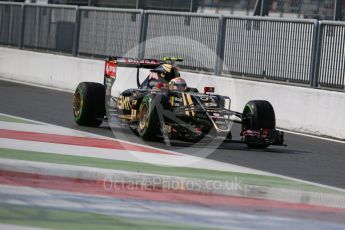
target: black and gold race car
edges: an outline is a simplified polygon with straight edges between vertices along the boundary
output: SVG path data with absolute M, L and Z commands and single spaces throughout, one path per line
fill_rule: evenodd
M 105 61 L 104 83 L 84 82 L 79 84 L 74 94 L 73 105 L 74 119 L 80 125 L 97 127 L 105 120 L 110 121 L 113 117 L 125 123 L 142 138 L 146 140 L 173 139 L 180 139 L 188 141 L 198 141 L 204 139 L 224 138 L 231 141 L 231 124 L 235 121 L 242 123 L 241 140 L 251 148 L 262 148 L 272 145 L 284 145 L 283 132 L 276 130 L 276 125 L 274 109 L 268 101 L 258 100 L 249 101 L 245 106 L 242 113 L 230 110 L 231 100 L 228 96 L 214 94 L 214 87 L 205 87 L 202 93 L 195 88 L 187 87 L 180 76 L 176 63 L 183 59 L 175 58 L 166 58 L 162 60 L 148 59 L 138 59 L 118 57 L 110 57 Z M 111 90 L 115 83 L 118 67 L 131 67 L 137 69 L 136 79 L 138 87 L 125 90 L 117 97 L 111 95 Z M 139 73 L 141 68 L 150 69 L 150 74 L 144 81 L 140 83 Z

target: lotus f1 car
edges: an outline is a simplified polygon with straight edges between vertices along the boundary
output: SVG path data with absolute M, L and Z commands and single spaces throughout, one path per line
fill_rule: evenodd
M 231 140 L 231 124 L 235 119 L 242 124 L 242 141 L 252 148 L 262 148 L 272 145 L 284 145 L 283 132 L 276 130 L 276 125 L 274 109 L 268 101 L 258 100 L 249 101 L 245 106 L 242 113 L 230 110 L 231 100 L 228 96 L 214 94 L 214 87 L 205 87 L 201 94 L 197 89 L 189 87 L 179 90 L 170 87 L 169 82 L 176 77 L 180 77 L 175 62 L 183 60 L 176 58 L 166 58 L 162 60 L 148 59 L 137 59 L 117 57 L 109 57 L 105 62 L 104 83 L 83 82 L 79 84 L 74 95 L 73 104 L 74 120 L 80 125 L 97 127 L 105 120 L 110 121 L 112 117 L 125 123 L 141 137 L 146 140 L 155 140 L 164 138 L 197 141 L 203 139 L 223 137 L 227 140 Z M 118 67 L 131 67 L 137 69 L 137 87 L 125 90 L 117 97 L 111 95 L 111 90 L 116 80 Z M 141 68 L 150 69 L 151 73 L 144 81 L 140 83 L 139 72 Z

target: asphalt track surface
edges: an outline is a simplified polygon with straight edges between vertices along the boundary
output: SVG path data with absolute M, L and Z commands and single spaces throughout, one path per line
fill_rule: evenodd
M 176 143 L 171 146 L 167 146 L 163 143 L 146 142 L 148 144 L 160 148 L 167 149 L 200 156 L 207 155 L 207 158 L 238 165 L 310 181 L 342 188 L 345 188 L 345 144 L 309 137 L 293 134 L 286 133 L 285 139 L 288 146 L 272 146 L 264 150 L 252 150 L 247 148 L 246 145 L 238 143 L 225 143 L 215 149 L 213 147 L 201 145 L 197 146 L 187 146 L 180 143 Z M 4 81 L 0 81 L 0 113 L 3 113 L 26 118 L 74 129 L 93 133 L 105 136 L 112 137 L 116 136 L 134 142 L 139 142 L 140 140 L 126 128 L 118 126 L 114 133 L 106 122 L 100 128 L 80 127 L 73 121 L 72 108 L 72 93 L 54 90 L 10 82 Z M 239 129 L 238 125 L 234 125 L 233 130 L 234 136 L 238 138 Z M 211 154 L 205 154 L 205 152 L 211 152 Z

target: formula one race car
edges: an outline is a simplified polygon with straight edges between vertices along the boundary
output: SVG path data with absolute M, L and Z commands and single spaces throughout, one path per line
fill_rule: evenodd
M 246 104 L 242 113 L 230 110 L 231 101 L 229 97 L 215 94 L 213 87 L 205 87 L 203 93 L 198 92 L 197 88 L 187 87 L 184 79 L 179 76 L 179 72 L 175 63 L 183 60 L 178 58 L 164 58 L 163 60 L 147 59 L 140 60 L 131 58 L 111 57 L 105 61 L 104 83 L 83 82 L 79 84 L 74 95 L 73 104 L 74 120 L 80 125 L 97 127 L 105 120 L 109 121 L 113 118 L 125 123 L 141 137 L 146 140 L 173 139 L 180 139 L 188 141 L 198 141 L 204 139 L 212 139 L 222 137 L 231 141 L 231 124 L 235 119 L 242 124 L 242 141 L 252 148 L 262 148 L 272 145 L 283 145 L 283 132 L 275 130 L 275 114 L 272 106 L 268 101 L 258 100 L 251 101 Z M 137 69 L 136 79 L 138 87 L 125 90 L 117 97 L 111 95 L 111 90 L 117 77 L 117 67 L 131 67 Z M 144 81 L 140 83 L 139 72 L 141 68 L 150 69 L 150 74 Z

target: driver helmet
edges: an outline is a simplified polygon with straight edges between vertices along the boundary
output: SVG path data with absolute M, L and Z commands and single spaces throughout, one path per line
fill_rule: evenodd
M 180 77 L 179 77 L 172 79 L 169 83 L 169 89 L 175 91 L 185 91 L 187 87 L 186 81 L 182 78 Z
M 173 78 L 179 77 L 180 75 L 176 67 L 170 64 L 162 64 L 150 72 L 156 73 L 159 76 L 157 77 L 163 78 L 166 82 L 170 82 Z

